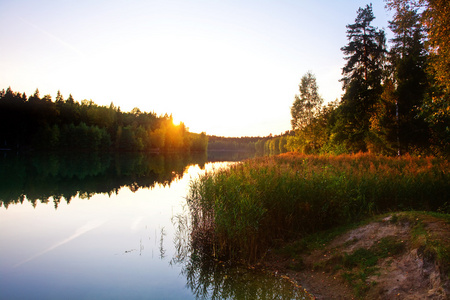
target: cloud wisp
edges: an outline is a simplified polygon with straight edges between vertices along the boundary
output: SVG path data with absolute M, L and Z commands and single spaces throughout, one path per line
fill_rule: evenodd
M 84 53 L 69 43 L 68 43 L 60 38 L 51 33 L 32 23 L 20 17 L 19 18 L 20 20 L 26 24 L 32 27 L 48 37 L 62 45 L 68 49 L 74 52 L 80 56 L 84 56 Z

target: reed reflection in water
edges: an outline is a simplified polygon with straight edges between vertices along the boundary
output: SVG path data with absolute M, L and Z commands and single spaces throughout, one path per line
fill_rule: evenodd
M 187 206 L 183 206 L 183 212 L 171 218 L 175 228 L 174 242 L 176 251 L 170 264 L 181 265 L 182 269 L 181 273 L 186 277 L 188 287 L 197 299 L 307 299 L 314 299 L 311 295 L 300 286 L 286 278 L 276 276 L 266 271 L 253 269 L 235 265 L 230 263 L 216 260 L 206 254 L 207 252 L 202 251 L 202 245 L 192 239 L 191 220 Z

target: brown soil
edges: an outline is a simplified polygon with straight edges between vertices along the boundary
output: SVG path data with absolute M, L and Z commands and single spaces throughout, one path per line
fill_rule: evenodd
M 447 264 L 450 247 L 450 225 L 447 221 L 424 214 L 399 213 L 368 224 L 340 235 L 322 249 L 298 255 L 294 258 L 284 255 L 271 253 L 264 260 L 264 269 L 272 271 L 275 275 L 287 278 L 313 295 L 312 299 L 450 299 L 450 268 Z M 369 249 L 385 237 L 395 237 L 396 241 L 405 245 L 401 253 L 378 259 L 375 272 L 366 278 L 364 283 L 363 292 L 350 281 L 344 279 L 343 274 L 347 271 L 358 273 L 358 267 L 351 269 L 335 268 L 339 263 L 338 259 L 345 253 L 350 254 L 361 248 Z M 436 241 L 446 249 L 447 260 L 442 260 L 431 250 Z M 303 261 L 301 269 L 291 267 L 300 261 Z M 422 233 L 417 233 L 417 226 L 420 223 L 422 229 Z

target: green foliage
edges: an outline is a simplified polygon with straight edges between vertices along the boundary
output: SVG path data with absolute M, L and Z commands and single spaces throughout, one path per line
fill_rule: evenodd
M 292 129 L 303 129 L 310 125 L 314 118 L 319 114 L 321 105 L 322 105 L 323 101 L 318 92 L 318 88 L 315 77 L 309 70 L 301 79 L 299 86 L 300 95 L 295 95 L 294 103 L 291 108 L 291 114 L 292 118 L 291 121 Z
M 344 155 L 338 157 L 285 154 L 275 157 L 268 157 L 249 160 L 225 170 L 209 173 L 192 182 L 188 201 L 193 218 L 193 236 L 206 237 L 214 255 L 218 257 L 224 256 L 252 261 L 261 256 L 278 239 L 288 239 L 300 234 L 313 232 L 356 221 L 374 213 L 400 209 L 438 210 L 447 200 L 447 196 L 450 192 L 448 183 L 450 178 L 448 162 L 431 158 L 423 159 L 408 157 L 399 159 L 362 154 L 350 156 Z
M 205 132 L 200 133 L 202 134 L 198 134 L 192 133 L 190 135 L 190 139 L 191 147 L 190 145 L 191 150 L 196 151 L 203 151 L 208 148 L 208 137 L 207 137 Z
M 374 108 L 374 113 L 370 119 L 370 127 L 368 135 L 365 141 L 366 141 L 367 147 L 370 152 L 383 154 L 384 155 L 393 155 L 403 153 L 400 149 L 400 136 L 398 118 L 396 117 L 396 113 L 398 98 L 393 81 L 389 79 L 384 84 L 384 90 L 378 102 Z

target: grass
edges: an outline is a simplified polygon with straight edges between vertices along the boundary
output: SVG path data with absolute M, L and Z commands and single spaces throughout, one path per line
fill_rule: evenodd
M 208 173 L 191 183 L 189 194 L 187 198 L 192 218 L 192 236 L 196 245 L 209 252 L 217 258 L 229 258 L 251 262 L 256 260 L 275 244 L 303 235 L 313 233 L 358 221 L 371 215 L 388 211 L 409 210 L 441 211 L 447 209 L 450 189 L 450 162 L 431 158 L 419 158 L 407 156 L 395 158 L 363 154 L 332 156 L 315 156 L 290 153 L 278 156 L 254 159 L 235 165 L 230 168 Z
M 415 221 L 412 231 L 412 240 L 414 247 L 418 248 L 421 255 L 430 261 L 439 265 L 443 273 L 450 279 L 450 237 L 445 234 L 438 235 L 434 234 L 430 234 L 426 224 L 431 220 L 434 220 L 438 218 L 450 225 L 450 215 L 438 213 L 428 212 L 427 214 L 427 218 L 419 217 L 414 212 L 408 215 L 409 220 Z

